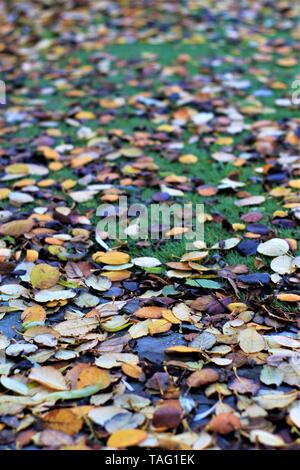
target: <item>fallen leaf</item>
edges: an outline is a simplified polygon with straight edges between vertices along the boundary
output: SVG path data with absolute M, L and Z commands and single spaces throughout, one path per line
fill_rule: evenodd
M 225 412 L 214 416 L 210 421 L 207 427 L 211 431 L 219 433 L 224 435 L 238 430 L 241 429 L 241 423 L 239 417 L 232 413 L 226 412 Z
M 54 326 L 54 330 L 58 332 L 61 336 L 72 337 L 81 336 L 95 329 L 99 326 L 99 320 L 93 316 L 89 318 L 80 318 L 73 320 L 67 320 L 57 324 Z
M 207 368 L 201 370 L 193 372 L 188 378 L 187 381 L 187 385 L 192 388 L 198 388 L 208 384 L 217 382 L 219 378 L 219 376 L 218 372 L 213 369 Z
M 41 367 L 36 367 L 32 369 L 29 375 L 29 379 L 42 385 L 48 388 L 55 390 L 67 390 L 68 388 L 65 379 L 60 371 L 51 366 L 43 366 Z
M 272 447 L 276 447 L 276 448 L 285 446 L 285 443 L 281 437 L 279 436 L 263 430 L 252 430 L 250 433 L 250 440 L 255 443 L 258 442 L 261 444 Z
M 59 281 L 60 275 L 59 269 L 46 264 L 37 264 L 31 271 L 30 275 L 30 279 L 31 283 L 34 288 L 43 289 L 47 289 L 53 287 Z
M 261 351 L 266 348 L 265 347 L 265 343 L 263 338 L 259 333 L 258 334 L 254 328 L 248 328 L 240 332 L 239 337 L 239 344 L 242 350 L 247 353 L 255 353 Z
M 138 445 L 144 441 L 147 437 L 147 433 L 145 431 L 134 429 L 125 429 L 118 431 L 114 432 L 109 438 L 107 442 L 107 446 L 111 448 L 125 448 Z

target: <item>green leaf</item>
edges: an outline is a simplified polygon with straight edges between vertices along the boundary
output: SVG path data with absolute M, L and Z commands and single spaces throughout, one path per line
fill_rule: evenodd
M 147 268 L 141 268 L 145 270 L 144 271 L 154 274 L 160 274 L 162 273 L 164 269 L 161 267 L 154 267 L 150 268 L 151 267 Z
M 186 281 L 186 284 L 195 287 L 200 287 L 208 289 L 220 289 L 223 287 L 218 282 L 206 279 L 194 279 Z
M 70 391 L 66 391 L 56 392 L 50 393 L 44 397 L 43 401 L 52 400 L 71 400 L 83 398 L 90 396 L 96 393 L 101 390 L 102 386 L 102 384 L 98 384 L 96 385 L 88 386 L 81 389 L 72 390 Z
M 167 296 L 170 295 L 178 295 L 179 293 L 173 286 L 169 285 L 165 286 L 164 286 L 162 290 L 162 293 Z

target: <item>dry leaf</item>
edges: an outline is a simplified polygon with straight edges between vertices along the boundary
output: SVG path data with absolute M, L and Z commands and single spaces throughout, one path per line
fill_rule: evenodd
M 232 413 L 223 412 L 213 417 L 210 421 L 208 425 L 208 429 L 211 431 L 216 432 L 222 434 L 228 434 L 235 431 L 239 430 L 241 427 L 241 423 L 239 417 Z
M 74 412 L 72 408 L 61 408 L 59 409 L 52 410 L 42 415 L 42 418 L 44 426 L 50 429 L 57 430 L 61 431 L 69 435 L 73 435 L 78 433 L 81 429 L 84 423 L 83 418 L 79 416 Z
M 90 318 L 84 317 L 86 318 L 80 318 L 73 320 L 67 320 L 62 322 L 55 325 L 53 329 L 63 336 L 70 337 L 82 336 L 89 332 L 95 330 L 99 325 L 99 320 L 94 317 L 88 317 Z
M 207 368 L 201 370 L 193 372 L 188 378 L 187 381 L 187 385 L 192 388 L 197 388 L 208 384 L 217 382 L 219 378 L 219 376 L 218 372 L 213 369 Z
M 60 275 L 59 269 L 46 264 L 37 264 L 31 271 L 30 275 L 30 279 L 31 283 L 34 288 L 43 289 L 47 289 L 53 287 L 59 281 Z
M 50 389 L 57 390 L 68 390 L 68 388 L 65 379 L 60 371 L 51 366 L 43 366 L 41 367 L 36 367 L 32 369 L 29 375 L 29 379 L 33 381 L 41 384 L 46 387 Z
M 265 342 L 263 337 L 253 328 L 248 328 L 240 332 L 239 337 L 239 344 L 242 350 L 247 353 L 255 353 L 261 351 L 266 348 L 265 347 Z
M 111 448 L 125 448 L 133 446 L 136 446 L 141 443 L 147 438 L 147 434 L 145 431 L 134 429 L 126 429 L 114 432 L 109 438 L 107 442 L 107 446 Z

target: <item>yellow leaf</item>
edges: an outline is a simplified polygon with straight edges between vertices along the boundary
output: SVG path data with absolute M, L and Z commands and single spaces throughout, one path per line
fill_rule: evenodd
M 171 125 L 167 124 L 163 124 L 158 127 L 158 131 L 163 132 L 172 132 L 174 131 L 174 127 Z
M 15 163 L 17 164 L 12 164 L 6 167 L 5 172 L 11 174 L 26 174 L 29 172 L 29 168 L 28 165 L 21 163 Z
M 287 302 L 300 302 L 300 295 L 297 294 L 281 293 L 277 295 L 277 299 L 280 301 Z
M 24 308 L 25 309 L 21 316 L 23 323 L 36 322 L 44 322 L 46 318 L 46 312 L 45 310 L 42 306 L 38 305 L 34 305 L 36 306 Z
M 88 155 L 81 155 L 72 159 L 71 165 L 73 169 L 84 167 L 82 166 L 86 165 L 95 159 L 96 158 L 92 155 Z
M 230 145 L 234 142 L 233 141 L 232 137 L 219 137 L 216 141 L 215 143 L 219 145 L 223 145 L 225 146 Z
M 179 324 L 182 322 L 170 311 L 172 310 L 164 309 L 163 314 L 162 312 L 162 317 L 167 321 L 173 324 Z
M 33 220 L 31 219 L 26 219 L 22 220 L 17 220 L 5 223 L 0 228 L 0 234 L 5 235 L 14 236 L 12 237 L 17 237 L 26 233 L 30 232 L 34 224 Z
M 78 112 L 75 116 L 76 119 L 89 120 L 96 119 L 96 115 L 94 113 L 86 111 L 80 111 L 82 112 Z
M 180 346 L 174 346 L 170 347 L 165 350 L 166 353 L 182 353 L 186 354 L 193 353 L 198 353 L 202 352 L 198 349 L 186 346 L 182 346 L 178 345 Z
M 298 179 L 296 179 L 289 181 L 289 186 L 296 189 L 300 189 L 300 178 Z
M 233 230 L 236 231 L 240 231 L 245 229 L 246 228 L 245 224 L 237 223 L 233 223 L 232 226 Z
M 167 237 L 171 237 L 180 235 L 185 233 L 189 231 L 191 229 L 187 227 L 174 227 L 166 232 L 165 235 Z
M 10 192 L 10 189 L 8 188 L 1 188 L 0 191 L 0 200 L 4 200 L 5 199 L 9 196 Z
M 59 155 L 57 151 L 49 147 L 43 146 L 45 147 L 39 147 L 38 150 L 42 152 L 45 158 L 49 159 L 56 160 L 59 158 Z
M 122 270 L 118 271 L 106 271 L 100 275 L 106 277 L 112 281 L 114 282 L 117 281 L 122 281 L 127 279 L 131 276 L 131 272 L 127 270 Z
M 297 59 L 293 57 L 286 57 L 278 59 L 276 63 L 281 66 L 286 67 L 293 67 L 297 65 Z
M 30 280 L 33 287 L 41 289 L 47 289 L 52 287 L 57 284 L 60 276 L 59 269 L 46 264 L 39 264 L 32 269 L 30 276 Z
M 179 157 L 179 162 L 183 164 L 193 164 L 197 163 L 198 159 L 197 156 L 196 156 L 192 154 L 187 154 Z
M 128 254 L 121 252 L 116 251 L 113 251 L 105 253 L 101 253 L 99 252 L 94 254 L 93 260 L 99 263 L 99 262 L 112 265 L 116 265 L 125 264 L 130 260 L 130 256 Z
M 163 319 L 158 319 L 156 320 L 151 320 L 151 321 L 148 328 L 149 330 L 150 335 L 152 335 L 162 333 L 169 331 L 172 325 L 172 324 L 167 321 Z
M 111 381 L 110 374 L 105 370 L 101 369 L 96 366 L 90 366 L 83 369 L 78 377 L 77 384 L 77 388 L 80 389 L 88 386 L 97 385 L 101 384 L 101 389 L 105 389 L 110 385 Z
M 69 179 L 65 180 L 65 181 L 61 183 L 62 189 L 66 191 L 67 190 L 72 189 L 75 185 L 76 187 L 77 182 L 76 181 L 71 179 Z
M 147 437 L 147 433 L 145 431 L 136 429 L 124 429 L 115 432 L 111 435 L 107 442 L 107 446 L 110 447 L 120 448 L 124 448 L 137 445 L 144 441 Z
M 253 353 L 261 351 L 265 348 L 265 343 L 263 337 L 253 328 L 248 328 L 244 330 L 239 334 L 239 343 L 242 350 L 247 353 Z
M 62 169 L 63 168 L 63 164 L 60 162 L 56 161 L 49 163 L 49 169 L 52 171 L 58 171 Z
M 30 262 L 34 262 L 38 259 L 39 255 L 38 251 L 32 249 L 28 249 L 27 251 L 26 249 L 26 258 L 25 256 L 26 261 Z
M 272 190 L 271 190 L 269 194 L 273 197 L 278 198 L 287 196 L 291 193 L 291 189 L 283 187 L 277 187 Z

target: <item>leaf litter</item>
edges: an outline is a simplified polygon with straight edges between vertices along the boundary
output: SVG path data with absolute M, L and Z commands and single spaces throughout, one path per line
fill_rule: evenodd
M 143 13 L 147 1 L 132 6 L 127 2 L 84 2 L 79 9 L 71 5 L 69 11 L 41 2 L 13 2 L 0 9 L 2 71 L 10 101 L 1 114 L 0 147 L 0 447 L 80 450 L 137 447 L 172 449 L 299 449 L 300 293 L 299 221 L 300 217 L 299 140 L 299 118 L 288 88 L 296 76 L 297 55 L 296 6 L 289 2 L 274 5 L 260 0 L 246 3 L 242 16 L 236 1 L 207 6 L 166 2 L 165 10 L 154 2 L 149 23 Z M 157 224 L 166 239 L 129 241 L 110 239 L 108 232 L 95 230 L 98 205 L 106 203 L 112 213 L 123 195 L 132 203 L 204 203 L 205 242 L 197 240 L 188 252 L 178 238 L 189 232 L 181 227 Z M 139 222 L 131 215 L 127 235 L 139 235 Z M 27 8 L 34 12 L 35 22 L 21 13 Z

